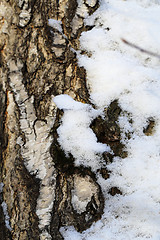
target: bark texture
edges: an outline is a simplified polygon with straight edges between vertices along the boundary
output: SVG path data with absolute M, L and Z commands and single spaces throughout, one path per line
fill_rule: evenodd
M 84 103 L 89 103 L 89 94 L 86 84 L 86 70 L 78 66 L 75 50 L 79 50 L 79 38 L 81 33 L 92 28 L 84 25 L 84 19 L 82 7 L 91 15 L 99 6 L 98 1 L 82 1 L 81 6 L 77 0 L 42 0 L 38 1 L 32 0 L 14 0 L 7 1 L 1 0 L 0 7 L 0 123 L 0 195 L 0 240 L 50 239 L 59 240 L 63 238 L 59 231 L 61 226 L 73 226 L 80 232 L 91 226 L 92 223 L 100 218 L 103 212 L 104 202 L 103 195 L 100 187 L 96 181 L 96 177 L 89 168 L 75 167 L 73 156 L 67 158 L 57 142 L 57 130 L 63 112 L 57 109 L 53 102 L 53 97 L 59 94 L 66 93 L 75 99 Z M 109 144 L 115 153 L 120 156 L 124 155 L 123 147 L 120 143 L 120 130 L 115 122 L 120 110 L 115 101 L 106 112 L 106 119 L 96 119 L 91 126 L 100 141 Z M 86 197 L 88 201 L 86 208 L 81 211 L 73 204 L 72 199 L 74 193 L 83 201 L 81 194 L 81 182 L 85 187 L 85 191 L 91 190 Z M 51 27 L 47 24 L 49 18 L 61 21 L 62 32 L 55 26 Z M 104 178 L 110 177 L 105 169 L 101 169 L 101 173 Z M 107 161 L 111 161 L 111 156 L 103 156 Z M 113 188 L 110 194 L 115 194 L 118 190 Z

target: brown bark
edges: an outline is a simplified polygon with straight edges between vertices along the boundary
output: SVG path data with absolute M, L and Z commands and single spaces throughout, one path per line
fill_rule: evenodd
M 5 223 L 5 213 L 0 205 L 0 240 L 12 239 L 16 240 L 37 239 L 63 239 L 59 231 L 60 227 L 72 225 L 80 232 L 89 227 L 92 223 L 100 218 L 103 212 L 104 202 L 103 195 L 100 187 L 96 181 L 96 177 L 89 168 L 81 167 L 75 167 L 73 156 L 67 158 L 57 142 L 57 134 L 56 130 L 59 125 L 59 121 L 63 113 L 57 109 L 52 100 L 53 96 L 64 93 L 83 103 L 89 103 L 89 93 L 86 86 L 86 70 L 78 66 L 75 50 L 79 49 L 79 39 L 81 32 L 89 29 L 83 22 L 83 17 L 78 14 L 78 4 L 76 0 L 44 1 L 26 0 L 6 1 L 2 0 L 0 4 L 0 45 L 0 65 L 1 69 L 0 90 L 0 152 L 1 156 L 0 167 L 1 171 L 0 182 L 4 184 L 1 194 L 1 203 L 6 202 L 9 218 L 9 229 Z M 110 123 L 99 118 L 93 123 L 92 127 L 100 141 L 111 145 L 113 149 L 119 149 L 117 155 L 122 153 L 123 146 L 120 145 L 120 130 L 115 123 L 116 119 L 111 117 L 108 112 Z M 72 192 L 74 188 L 78 189 L 83 181 L 94 189 L 85 211 L 77 212 L 72 203 Z M 62 22 L 62 33 L 48 25 L 48 18 L 53 18 Z M 48 211 L 51 215 L 50 223 L 44 224 L 42 211 L 51 204 Z M 32 166 L 32 160 L 37 161 L 43 164 L 47 173 L 43 179 L 41 169 Z M 85 0 L 84 4 L 90 15 L 99 7 L 98 1 L 91 7 Z M 102 176 L 109 177 L 108 173 L 102 168 Z M 120 111 L 116 103 L 111 109 Z M 46 199 L 49 194 L 54 196 L 49 198 L 48 203 Z M 110 156 L 104 156 L 108 162 Z

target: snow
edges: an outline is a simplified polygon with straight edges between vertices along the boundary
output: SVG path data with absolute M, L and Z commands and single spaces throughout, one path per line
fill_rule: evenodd
M 7 205 L 5 201 L 4 200 L 1 204 L 1 208 L 2 207 L 5 220 L 5 225 L 9 231 L 12 231 L 12 229 L 10 225 L 10 219 L 7 208 Z M 0 194 L 4 193 L 3 192 L 4 183 L 2 182 L 0 182 Z M 1 201 L 3 197 L 1 196 L 0 195 L 1 199 Z
M 60 32 L 61 34 L 63 30 L 62 29 L 62 22 L 59 20 L 52 19 L 48 19 L 48 25 L 53 28 L 54 28 Z
M 59 109 L 70 110 L 81 110 L 86 108 L 90 106 L 88 104 L 84 104 L 80 102 L 74 101 L 69 95 L 65 94 L 60 94 L 62 95 L 59 95 L 55 97 L 53 98 L 55 99 L 53 99 L 55 103 Z
M 94 118 L 102 114 L 102 111 L 93 109 L 89 104 L 85 104 L 78 102 L 74 100 L 68 95 L 62 94 L 54 97 L 54 101 L 57 107 L 64 110 L 64 114 L 62 118 L 62 122 L 60 126 L 57 130 L 59 136 L 58 141 L 67 156 L 70 152 L 74 156 L 75 160 L 75 165 L 78 166 L 83 165 L 91 167 L 93 171 L 97 170 L 103 163 L 99 155 L 101 153 L 106 151 L 110 151 L 110 148 L 105 144 L 97 142 L 96 136 L 92 130 L 89 126 Z
M 3 189 L 4 185 L 3 182 L 0 182 L 0 193 L 4 192 L 3 191 Z
M 8 214 L 7 205 L 5 201 L 3 201 L 1 205 L 2 207 L 5 219 L 5 224 L 8 230 L 9 229 L 11 232 L 12 230 L 12 229 L 10 225 L 10 218 Z
M 58 129 L 59 139 L 59 143 L 66 153 L 70 153 L 74 156 L 76 165 L 91 166 L 95 172 L 104 163 L 100 156 L 105 151 L 110 151 L 107 145 L 98 142 L 95 135 L 89 127 L 90 124 L 96 116 L 101 115 L 104 108 L 108 107 L 113 100 L 117 99 L 122 110 L 122 113 L 118 120 L 122 135 L 121 143 L 124 143 L 128 156 L 122 160 L 120 157 L 114 157 L 113 162 L 106 166 L 111 173 L 109 178 L 105 180 L 101 175 L 97 173 L 98 182 L 101 186 L 105 199 L 105 207 L 103 217 L 83 233 L 79 233 L 72 227 L 61 228 L 61 232 L 65 240 L 134 240 L 144 240 L 148 239 L 155 240 L 160 240 L 160 190 L 159 186 L 160 182 L 160 67 L 160 60 L 129 46 L 121 40 L 124 39 L 138 46 L 150 51 L 160 54 L 160 33 L 159 29 L 160 23 L 160 0 L 130 0 L 126 1 L 118 0 L 101 0 L 100 6 L 94 14 L 86 17 L 85 21 L 86 25 L 95 25 L 90 31 L 83 32 L 80 39 L 81 49 L 89 53 L 88 56 L 78 53 L 79 65 L 84 67 L 87 72 L 87 86 L 89 86 L 90 96 L 92 102 L 96 107 L 96 111 L 89 105 L 76 102 L 68 96 L 57 96 L 54 100 L 58 107 L 64 110 L 64 114 L 62 118 L 62 123 Z M 149 119 L 153 119 L 155 123 L 153 133 L 149 136 L 145 135 L 144 130 L 149 122 Z M 116 186 L 121 190 L 122 195 L 111 196 L 108 192 L 110 188 Z M 130 134 L 130 139 L 126 138 L 126 134 Z

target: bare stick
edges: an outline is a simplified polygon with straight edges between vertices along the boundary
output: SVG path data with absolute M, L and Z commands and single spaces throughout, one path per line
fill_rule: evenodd
M 131 47 L 136 49 L 142 52 L 152 56 L 160 59 L 160 55 L 147 50 L 140 47 L 132 43 L 131 43 L 124 39 L 121 39 L 123 42 Z

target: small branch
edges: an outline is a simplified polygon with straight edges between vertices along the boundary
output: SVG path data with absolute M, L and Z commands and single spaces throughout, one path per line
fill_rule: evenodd
M 126 44 L 133 48 L 134 48 L 140 51 L 141 52 L 145 53 L 152 56 L 160 59 L 160 55 L 155 53 L 142 48 L 134 44 L 129 42 L 126 40 L 122 38 L 121 40 Z

